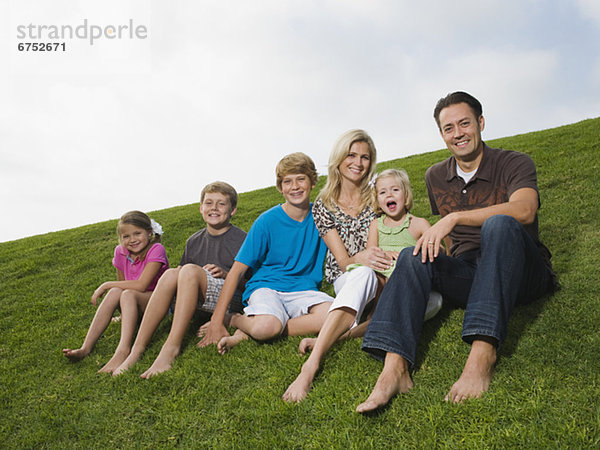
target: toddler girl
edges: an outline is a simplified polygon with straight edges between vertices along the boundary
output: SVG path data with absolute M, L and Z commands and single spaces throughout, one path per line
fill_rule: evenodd
M 90 353 L 98 339 L 110 322 L 116 308 L 121 307 L 121 338 L 113 358 L 99 371 L 109 373 L 123 362 L 129 353 L 134 332 L 138 317 L 138 308 L 143 312 L 161 275 L 168 269 L 169 265 L 165 249 L 160 242 L 162 231 L 160 225 L 149 218 L 144 212 L 132 211 L 123 215 L 116 226 L 120 244 L 116 246 L 112 263 L 117 272 L 117 281 L 108 281 L 102 284 L 96 289 L 91 298 L 91 302 L 95 307 L 99 299 L 107 292 L 96 312 L 83 344 L 78 350 L 63 349 L 63 354 L 72 361 L 80 360 Z

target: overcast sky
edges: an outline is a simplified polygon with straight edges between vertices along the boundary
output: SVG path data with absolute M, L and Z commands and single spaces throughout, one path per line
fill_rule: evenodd
M 0 242 L 115 218 L 132 209 L 148 211 L 197 202 L 203 185 L 218 179 L 230 182 L 240 193 L 274 184 L 274 164 L 286 154 L 301 150 L 313 158 L 323 175 L 334 139 L 350 128 L 363 128 L 373 136 L 380 161 L 444 148 L 431 115 L 436 100 L 450 91 L 467 90 L 483 102 L 486 127 L 483 138 L 490 139 L 552 127 L 600 116 L 600 0 L 539 0 L 377 1 L 369 0 L 309 1 L 304 0 L 158 1 L 11 0 L 0 4 L 0 40 L 3 58 L 0 67 L 0 198 L 2 210 Z M 65 43 L 65 49 L 51 52 L 18 51 L 18 45 L 32 42 Z M 79 36 L 55 36 L 61 26 L 80 27 Z M 107 33 L 89 43 L 93 25 Z

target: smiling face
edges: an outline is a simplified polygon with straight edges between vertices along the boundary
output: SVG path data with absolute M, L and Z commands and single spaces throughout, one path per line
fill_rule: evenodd
M 313 185 L 309 176 L 305 174 L 288 174 L 282 177 L 280 191 L 289 205 L 297 208 L 304 209 L 309 208 L 310 202 L 310 193 L 314 185 Z
M 480 136 L 485 124 L 483 116 L 476 117 L 473 111 L 469 105 L 465 103 L 457 103 L 449 106 L 441 110 L 439 117 L 440 127 L 440 133 L 448 148 L 453 154 L 461 168 L 473 170 L 478 167 L 482 155 L 483 147 L 483 142 Z
M 218 192 L 214 192 L 210 193 L 206 193 L 200 207 L 200 212 L 209 230 L 219 230 L 228 226 L 232 215 L 235 214 L 236 209 L 231 207 L 231 202 L 228 196 Z
M 135 258 L 143 253 L 149 245 L 152 235 L 150 232 L 134 225 L 127 223 L 123 223 L 119 225 L 119 236 L 121 244 L 124 247 L 128 250 L 131 256 Z
M 361 141 L 357 141 L 352 144 L 348 154 L 340 164 L 339 167 L 339 171 L 342 178 L 355 184 L 360 183 L 368 172 L 371 164 L 371 158 L 368 143 Z
M 390 176 L 378 177 L 375 185 L 377 202 L 379 207 L 389 218 L 396 220 L 402 218 L 406 213 L 406 195 L 403 187 L 396 177 Z

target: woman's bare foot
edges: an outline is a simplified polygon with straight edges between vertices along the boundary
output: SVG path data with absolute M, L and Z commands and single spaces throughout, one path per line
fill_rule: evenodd
M 223 355 L 241 342 L 249 339 L 249 336 L 241 330 L 237 329 L 234 334 L 235 335 L 222 337 L 217 345 L 217 349 L 220 354 Z
M 317 340 L 317 338 L 306 338 L 302 339 L 299 345 L 299 351 L 301 354 L 305 354 L 313 350 L 314 347 Z
M 111 359 L 97 372 L 100 373 L 111 373 L 121 365 L 129 355 L 129 350 L 125 350 L 125 351 L 117 349 L 115 353 Z
M 488 391 L 490 383 L 494 373 L 494 367 L 496 360 L 496 350 L 494 346 L 488 342 L 476 340 L 472 345 L 471 351 L 461 375 L 451 388 L 445 398 L 446 402 L 458 403 L 471 398 L 480 398 L 484 392 Z
M 68 349 L 63 349 L 62 351 L 63 355 L 73 362 L 78 361 L 86 357 L 91 352 L 83 348 L 75 349 L 76 350 Z
M 170 347 L 170 346 L 163 345 L 159 354 L 150 368 L 140 375 L 140 377 L 146 379 L 164 372 L 170 370 L 175 359 L 179 354 L 179 348 Z
M 298 403 L 306 398 L 311 388 L 311 385 L 319 368 L 318 363 L 315 367 L 309 359 L 303 365 L 300 373 L 294 381 L 289 386 L 281 398 L 287 402 L 293 402 Z
M 356 411 L 360 413 L 364 413 L 373 411 L 385 405 L 395 396 L 400 393 L 407 393 L 414 385 L 408 370 L 408 364 L 405 359 L 396 354 L 388 353 L 386 357 L 386 362 L 373 390 L 367 400 L 358 406 Z

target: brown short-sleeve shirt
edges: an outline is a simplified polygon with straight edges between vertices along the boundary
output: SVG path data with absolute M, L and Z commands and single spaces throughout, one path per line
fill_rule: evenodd
M 432 213 L 443 217 L 452 212 L 478 209 L 506 202 L 515 191 L 522 188 L 531 188 L 538 192 L 536 170 L 534 162 L 528 155 L 518 152 L 491 148 L 484 144 L 483 157 L 476 173 L 468 184 L 457 174 L 455 158 L 452 156 L 446 160 L 431 166 L 426 173 L 426 181 Z M 450 234 L 452 242 L 450 252 L 452 256 L 457 256 L 467 251 L 479 249 L 480 245 L 480 227 L 460 226 L 455 227 Z M 524 227 L 535 241 L 543 250 L 544 255 L 549 259 L 549 252 L 539 241 L 537 214 L 534 222 Z

